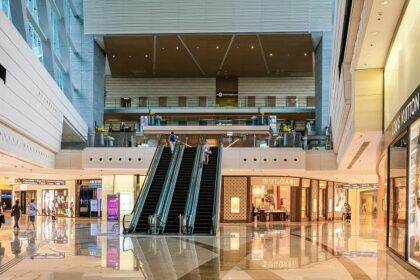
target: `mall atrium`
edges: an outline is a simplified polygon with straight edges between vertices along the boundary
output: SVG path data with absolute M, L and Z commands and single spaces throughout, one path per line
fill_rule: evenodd
M 0 0 L 0 280 L 187 279 L 302 279 L 420 279 L 420 47 L 420 0 L 34 0 Z

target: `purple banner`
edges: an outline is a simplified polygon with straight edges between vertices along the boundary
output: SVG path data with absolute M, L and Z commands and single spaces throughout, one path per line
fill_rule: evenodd
M 111 220 L 118 221 L 119 219 L 119 199 L 118 195 L 108 195 L 107 198 L 107 220 Z

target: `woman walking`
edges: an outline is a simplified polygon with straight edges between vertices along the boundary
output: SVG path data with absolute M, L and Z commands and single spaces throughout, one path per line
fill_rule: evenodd
M 3 206 L 1 200 L 0 203 L 0 229 L 3 223 L 4 224 L 5 223 L 5 219 Z

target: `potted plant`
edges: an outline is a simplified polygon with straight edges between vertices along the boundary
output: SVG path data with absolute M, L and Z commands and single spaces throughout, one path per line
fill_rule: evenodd
M 106 137 L 105 135 L 105 140 L 108 144 L 108 147 L 113 147 L 113 145 L 114 137 L 113 137 L 109 135 L 107 135 Z

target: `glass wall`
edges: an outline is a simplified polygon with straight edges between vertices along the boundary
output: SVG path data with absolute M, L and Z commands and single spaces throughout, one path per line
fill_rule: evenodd
M 0 0 L 0 10 L 2 10 L 9 19 L 11 19 L 11 15 L 10 10 L 9 0 Z
M 51 13 L 52 37 L 51 35 L 52 39 L 53 49 L 55 54 L 59 59 L 60 57 L 59 39 L 58 26 L 58 21 L 54 11 L 51 8 Z
M 28 24 L 29 44 L 30 46 L 41 63 L 43 63 L 43 59 L 42 42 L 38 34 L 35 30 L 31 23 Z
M 26 0 L 26 4 L 29 11 L 36 21 L 38 21 L 38 14 L 37 1 L 35 0 Z
M 416 266 L 418 268 L 420 268 L 420 154 L 419 150 L 420 140 L 420 120 L 418 120 L 410 127 L 410 148 L 409 171 L 409 179 L 408 200 L 408 216 L 409 220 L 408 229 L 408 252 L 409 262 Z
M 406 176 L 407 172 L 407 134 L 405 134 L 389 148 L 389 181 L 388 185 L 389 205 L 388 242 L 388 246 L 402 256 L 405 256 L 405 245 L 406 223 L 406 198 L 407 180 Z

